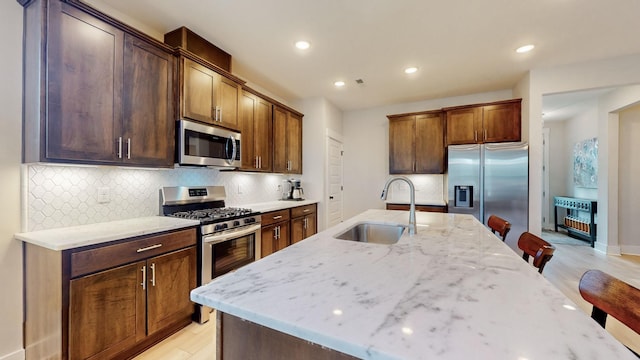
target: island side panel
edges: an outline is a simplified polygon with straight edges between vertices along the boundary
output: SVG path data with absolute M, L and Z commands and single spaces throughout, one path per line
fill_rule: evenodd
M 62 252 L 47 249 L 28 243 L 24 243 L 24 296 L 25 310 L 24 329 L 25 355 L 26 359 L 44 359 L 63 358 L 62 347 L 63 340 L 62 311 Z
M 283 359 L 330 360 L 353 360 L 357 358 L 281 332 L 271 329 L 223 312 L 217 311 L 216 319 L 217 323 L 216 342 L 217 342 L 216 359 L 221 360 L 244 359 L 260 359 L 264 358 Z

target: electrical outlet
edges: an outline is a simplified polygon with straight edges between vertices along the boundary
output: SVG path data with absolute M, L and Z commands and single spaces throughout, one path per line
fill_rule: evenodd
M 107 187 L 101 187 L 99 188 L 98 189 L 98 193 L 97 202 L 101 204 L 105 204 L 110 202 L 110 189 Z
M 238 184 L 238 194 L 243 194 L 243 188 L 241 184 Z
M 278 184 L 276 188 L 276 192 L 282 192 L 282 185 L 280 184 Z

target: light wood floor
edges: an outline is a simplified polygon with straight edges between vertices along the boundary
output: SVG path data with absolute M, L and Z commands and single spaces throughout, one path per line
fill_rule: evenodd
M 543 237 L 554 244 L 557 249 L 552 259 L 546 266 L 543 273 L 544 277 L 557 287 L 583 311 L 589 315 L 591 311 L 591 305 L 582 299 L 578 290 L 578 283 L 581 276 L 587 269 L 599 269 L 640 288 L 640 256 L 615 256 L 602 254 L 589 247 L 587 243 L 551 233 L 543 233 Z M 183 360 L 214 359 L 215 349 L 215 331 L 214 320 L 202 325 L 193 323 L 164 341 L 135 358 L 135 360 Z M 607 330 L 623 343 L 636 351 L 640 353 L 640 336 L 609 316 L 607 323 Z

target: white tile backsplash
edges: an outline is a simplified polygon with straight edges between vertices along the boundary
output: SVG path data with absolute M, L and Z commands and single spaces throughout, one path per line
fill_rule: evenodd
M 415 195 L 416 199 L 416 203 L 431 204 L 443 203 L 444 189 L 444 182 L 443 175 L 408 175 L 407 178 L 409 178 L 414 185 L 416 191 Z M 408 203 L 410 200 L 410 193 L 408 184 L 401 181 L 396 181 L 391 186 L 391 190 L 386 201 L 391 202 Z
M 26 165 L 26 187 L 25 206 L 27 222 L 25 231 L 31 231 L 140 217 L 157 215 L 159 211 L 159 188 L 166 186 L 224 185 L 227 196 L 226 205 L 237 206 L 244 204 L 273 201 L 281 198 L 277 189 L 284 177 L 276 174 L 259 174 L 228 172 L 204 168 L 148 169 L 136 169 L 112 167 L 91 167 L 44 165 Z M 102 201 L 99 197 L 99 191 L 109 202 Z

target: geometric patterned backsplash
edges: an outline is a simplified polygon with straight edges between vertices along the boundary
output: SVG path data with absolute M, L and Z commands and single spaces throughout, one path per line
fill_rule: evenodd
M 278 187 L 285 176 L 278 174 L 261 174 L 228 172 L 205 168 L 150 169 L 109 167 L 105 166 L 92 167 L 88 166 L 68 166 L 29 164 L 26 168 L 25 190 L 26 200 L 26 228 L 22 231 L 32 231 L 118 220 L 159 214 L 159 188 L 166 186 L 224 185 L 226 192 L 226 205 L 231 206 L 272 201 L 280 198 Z

